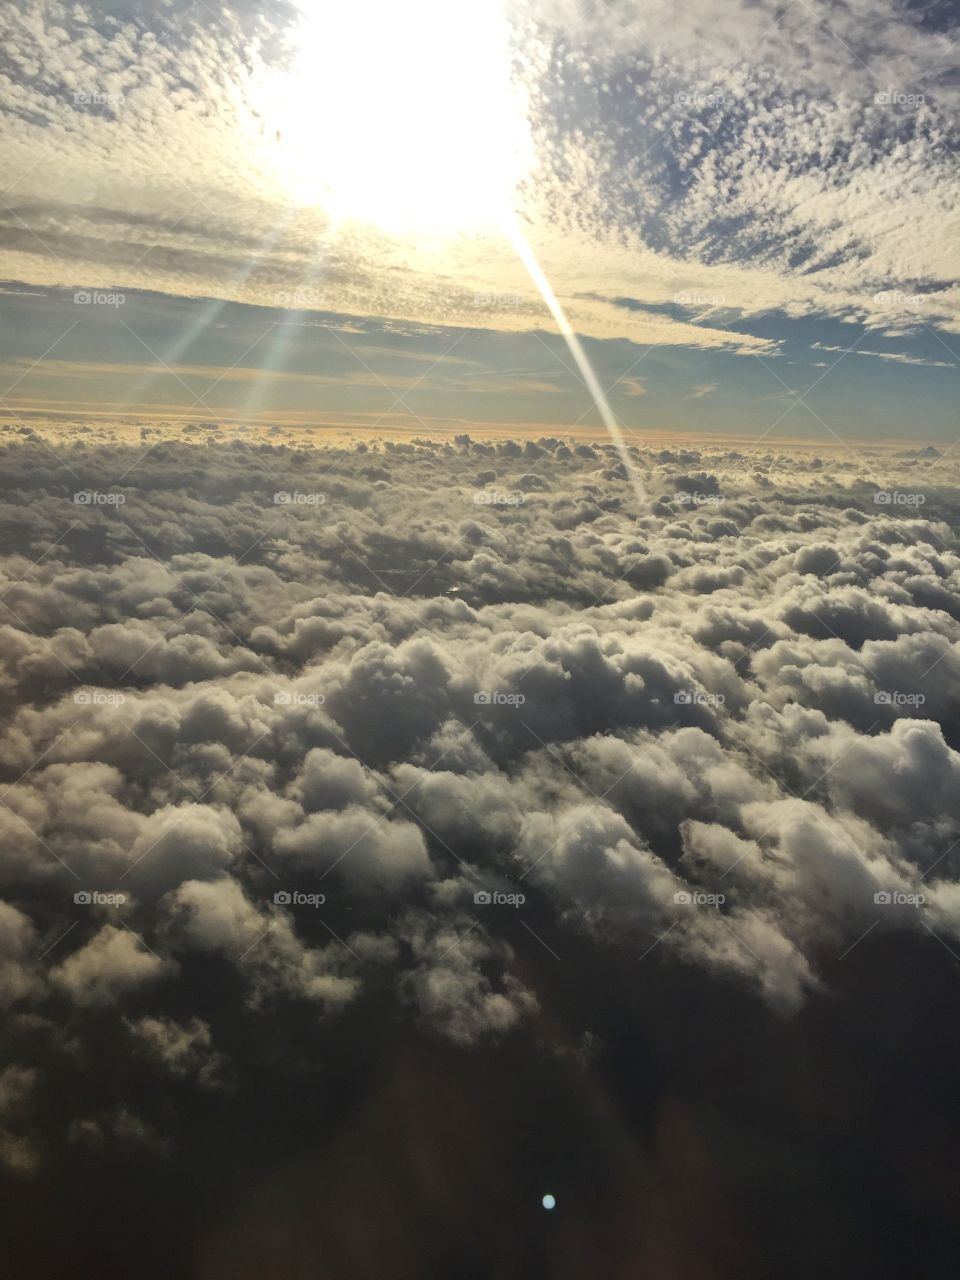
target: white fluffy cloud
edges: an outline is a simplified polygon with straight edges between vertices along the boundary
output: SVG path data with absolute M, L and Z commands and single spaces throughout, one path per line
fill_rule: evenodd
M 750 993 L 785 1015 L 830 985 L 829 968 L 863 937 L 960 940 L 960 759 L 955 697 L 960 635 L 950 462 L 892 450 L 820 459 L 801 449 L 630 448 L 652 502 L 637 513 L 628 471 L 611 446 L 557 441 L 366 442 L 362 447 L 307 450 L 269 444 L 269 476 L 228 440 L 200 446 L 171 440 L 149 454 L 105 437 L 48 436 L 64 462 L 104 487 L 127 470 L 123 516 L 69 505 L 70 473 L 49 467 L 40 435 L 8 446 L 2 573 L 7 638 L 0 690 L 8 714 L 0 746 L 9 771 L 1 803 L 3 1000 L 25 1027 L 61 1021 L 72 1054 L 99 1010 L 119 1009 L 138 1063 L 187 1089 L 235 1086 L 231 1028 L 239 1017 L 276 1029 L 304 1016 L 320 1026 L 403 1017 L 460 1045 L 545 1032 L 535 962 L 563 965 L 565 952 L 628 956 Z M 308 513 L 273 506 L 278 473 L 329 498 Z M 92 1111 L 74 1136 L 103 1145 L 137 1124 Z M 895 484 L 925 498 L 901 513 L 873 499 Z M 478 484 L 524 494 L 506 509 L 474 502 Z M 68 506 L 82 536 L 53 546 Z

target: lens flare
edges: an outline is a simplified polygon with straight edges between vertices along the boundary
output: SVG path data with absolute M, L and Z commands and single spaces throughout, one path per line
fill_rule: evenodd
M 512 217 L 506 227 L 510 241 L 556 323 L 561 334 L 565 340 L 580 373 L 593 399 L 601 420 L 617 449 L 630 480 L 638 506 L 642 512 L 647 510 L 648 502 L 643 482 L 630 454 L 622 431 L 579 338 L 572 327 L 517 219 Z

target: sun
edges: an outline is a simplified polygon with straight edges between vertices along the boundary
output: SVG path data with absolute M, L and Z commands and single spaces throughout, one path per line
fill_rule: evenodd
M 468 3 L 464 0 L 363 0 L 335 3 L 302 0 L 291 65 L 267 74 L 260 93 L 271 179 L 294 201 L 321 206 L 334 220 L 365 222 L 389 233 L 447 237 L 498 229 L 513 209 L 517 185 L 532 166 L 532 149 L 524 87 L 512 73 L 509 21 L 496 0 Z

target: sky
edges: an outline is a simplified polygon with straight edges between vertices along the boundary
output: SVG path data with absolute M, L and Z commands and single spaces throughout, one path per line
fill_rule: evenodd
M 8 5 L 0 93 L 4 122 L 0 238 L 4 416 L 119 414 L 140 418 L 442 429 L 501 424 L 530 430 L 600 426 L 599 413 L 525 261 L 518 235 L 533 253 L 625 430 L 737 433 L 759 438 L 955 440 L 960 303 L 957 279 L 956 51 L 945 6 L 698 3 L 678 14 L 661 4 L 447 5 L 421 0 L 402 11 L 381 2 L 213 7 L 196 4 Z
M 0 3 L 0 1181 L 0 1233 L 9 1280 L 451 1280 L 862 1280 L 956 1275 L 960 1056 L 960 484 L 956 9 L 941 3 L 535 0 L 528 3 L 44 3 Z

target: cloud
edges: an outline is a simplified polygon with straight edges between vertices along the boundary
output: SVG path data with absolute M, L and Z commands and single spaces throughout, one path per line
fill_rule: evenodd
M 155 1128 L 127 1107 L 121 1105 L 102 1112 L 95 1116 L 79 1117 L 70 1122 L 69 1142 L 89 1151 L 100 1151 L 104 1149 L 119 1148 L 129 1159 L 131 1152 L 148 1152 L 154 1156 L 164 1157 L 169 1151 L 169 1144 Z
M 470 1044 L 482 1037 L 503 1035 L 537 1010 L 536 998 L 508 971 L 495 986 L 480 967 L 496 961 L 501 967 L 510 961 L 509 948 L 493 944 L 482 932 L 476 933 L 464 919 L 438 928 L 418 918 L 411 918 L 402 934 L 413 952 L 414 966 L 401 978 L 401 989 L 427 1021 L 459 1044 Z
M 130 1031 L 146 1053 L 175 1078 L 194 1079 L 204 1089 L 216 1089 L 222 1087 L 223 1058 L 213 1046 L 210 1028 L 203 1020 L 193 1017 L 181 1025 L 170 1019 L 146 1016 L 129 1025 Z
M 106 1005 L 116 1003 L 122 995 L 171 971 L 174 965 L 147 951 L 129 931 L 107 924 L 82 948 L 74 952 L 53 971 L 52 979 L 73 1001 L 82 1006 Z
M 171 403 L 197 379 L 253 395 L 267 369 L 280 392 L 372 392 L 383 368 L 392 399 L 423 388 L 558 400 L 571 370 L 540 368 L 546 313 L 512 246 L 493 230 L 460 237 L 388 230 L 294 198 L 262 87 L 289 56 L 293 6 L 79 5 L 29 3 L 9 15 L 0 88 L 7 190 L 0 216 L 4 311 L 72 303 L 75 286 L 128 291 L 181 336 L 163 383 L 111 420 L 15 416 L 154 376 L 133 323 L 134 356 L 49 349 L 43 394 L 16 339 L 4 367 L 18 401 L 0 428 L 0 899 L 0 1140 L 13 1270 L 62 1274 L 91 1257 L 101 1272 L 235 1276 L 288 1266 L 431 1277 L 471 1249 L 485 1275 L 528 1261 L 546 1273 L 734 1273 L 812 1274 L 830 1249 L 853 1278 L 915 1268 L 913 1233 L 877 1231 L 878 1221 L 922 1222 L 932 1271 L 955 1264 L 953 967 L 960 944 L 960 570 L 957 457 L 918 445 L 633 437 L 619 450 L 598 430 L 516 428 L 393 435 L 399 412 L 251 410 Z M 716 400 L 712 354 L 866 356 L 879 383 L 901 366 L 941 370 L 960 321 L 955 235 L 957 51 L 945 14 L 932 8 L 716 3 L 590 5 L 564 0 L 513 6 L 537 163 L 516 199 L 521 222 L 573 325 L 613 367 L 623 343 L 699 349 L 697 373 L 675 377 L 673 400 Z M 287 369 L 273 328 L 350 348 L 340 363 Z M 494 374 L 447 344 L 469 330 L 518 359 Z M 609 394 L 657 409 L 660 385 L 634 363 Z M 333 141 L 361 125 L 362 93 L 343 105 Z M 379 1210 L 376 1241 L 354 1223 L 371 1187 Z M 537 1216 L 545 1189 L 558 1196 L 562 1240 Z M 806 1205 L 802 1231 L 768 1203 Z M 84 342 L 107 316 L 83 306 Z
M 719 22 L 714 7 L 697 7 L 679 24 L 660 6 L 618 6 L 616 16 L 578 5 L 529 5 L 515 16 L 528 37 L 524 88 L 534 126 L 537 166 L 522 192 L 525 224 L 548 277 L 578 331 L 594 337 L 755 353 L 775 352 L 776 344 L 735 328 L 739 319 L 775 311 L 791 316 L 828 314 L 895 331 L 916 325 L 916 306 L 897 299 L 921 297 L 925 324 L 958 332 L 956 268 L 940 234 L 957 196 L 948 151 L 956 56 L 945 34 L 906 11 L 885 11 L 872 26 L 869 49 L 853 11 L 816 4 L 816 14 L 736 3 Z M 439 256 L 430 243 L 355 221 L 346 235 L 323 209 L 278 198 L 276 131 L 264 126 L 264 89 L 294 31 L 280 8 L 261 15 L 256 45 L 245 25 L 227 16 L 212 31 L 184 18 L 173 41 L 163 16 L 139 9 L 126 17 L 121 41 L 109 21 L 75 6 L 55 5 L 44 25 L 23 12 L 11 26 L 8 57 L 21 76 L 0 97 L 8 121 L 7 166 L 14 185 L 1 228 L 5 277 L 31 285 L 98 286 L 234 299 L 266 306 L 304 305 L 350 316 L 388 315 L 408 322 L 519 331 L 541 328 L 545 312 L 510 244 L 494 234 L 462 239 Z M 151 183 L 128 159 L 151 138 Z M 882 99 L 900 92 L 922 99 L 906 108 Z M 562 40 L 573 41 L 569 58 L 553 59 L 549 52 Z M 90 176 L 110 174 L 108 202 Z M 191 94 L 183 91 L 185 67 L 193 77 Z
M 1 993 L 14 1029 L 9 1065 L 37 1073 L 30 1098 L 68 1087 L 73 1124 L 43 1124 L 50 1103 L 23 1105 L 3 1122 L 8 1163 L 40 1177 L 62 1149 L 110 1161 L 123 1149 L 174 1160 L 191 1139 L 156 1108 L 158 1081 L 181 1097 L 216 1094 L 227 1108 L 271 1062 L 248 1063 L 250 1040 L 284 1058 L 294 1098 L 318 1060 L 348 1074 L 379 1055 L 387 1029 L 469 1053 L 565 1052 L 594 1026 L 594 1001 L 572 997 L 569 1034 L 556 1031 L 563 966 L 577 964 L 613 1002 L 624 963 L 657 982 L 782 1021 L 834 997 L 850 947 L 914 955 L 960 940 L 960 766 L 955 694 L 960 652 L 953 460 L 883 447 L 830 453 L 773 444 L 628 446 L 652 501 L 638 513 L 623 459 L 596 438 L 384 440 L 317 448 L 268 435 L 135 441 L 108 423 L 90 431 L 39 424 L 31 438 L 9 433 L 0 517 L 8 539 L 0 570 L 5 632 L 2 837 Z M 101 1016 L 114 1017 L 105 1049 L 130 1064 L 131 1096 L 114 1105 L 86 1089 Z M 76 484 L 108 492 L 122 475 L 123 511 L 73 505 Z M 322 504 L 274 504 L 277 489 L 324 495 Z M 496 491 L 517 496 L 509 505 L 475 500 Z M 65 1063 L 86 1063 L 65 1085 Z
M 854 348 L 845 348 L 816 342 L 812 344 L 812 349 L 870 357 L 889 362 L 926 367 L 957 368 L 957 361 L 931 359 L 914 356 L 901 352 L 881 352 L 868 350 L 860 347 Z
M 28 996 L 39 989 L 39 975 L 31 962 L 36 954 L 36 936 L 34 927 L 28 916 L 7 902 L 0 902 L 0 951 L 4 958 L 0 983 L 0 1001 L 5 1007 Z
M 617 391 L 621 394 L 630 397 L 637 397 L 647 395 L 647 388 L 643 379 L 635 377 L 627 377 L 621 379 L 616 386 Z
M 29 1112 L 30 1102 L 38 1076 L 34 1069 L 14 1064 L 6 1067 L 0 1073 L 0 1162 L 11 1174 L 28 1175 L 35 1171 L 39 1163 L 39 1154 L 33 1141 L 22 1129 Z

